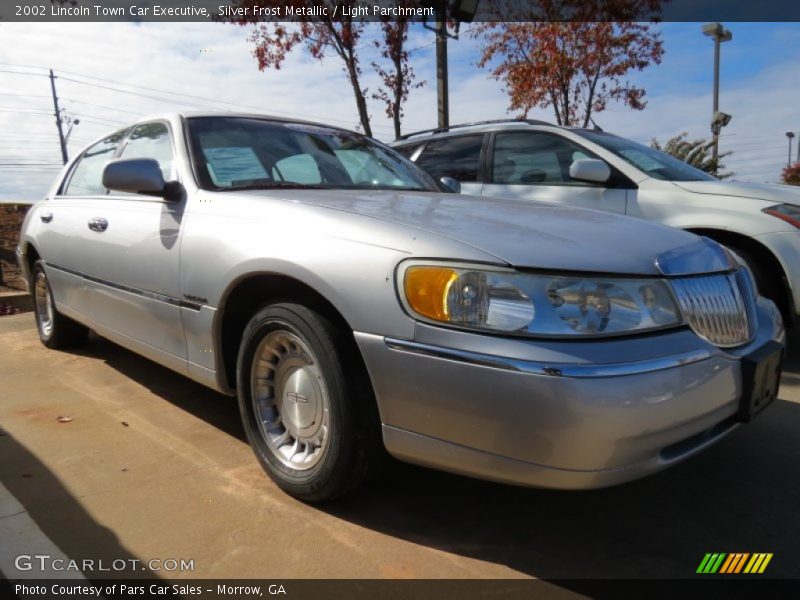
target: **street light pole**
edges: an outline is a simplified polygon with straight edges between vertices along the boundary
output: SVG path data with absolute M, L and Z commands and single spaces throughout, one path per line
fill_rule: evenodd
M 788 152 L 787 167 L 791 166 L 792 145 L 792 141 L 795 136 L 794 132 L 788 131 L 790 132 L 786 132 L 786 136 L 788 139 L 789 145 Z M 798 145 L 798 151 L 800 154 L 800 142 Z M 799 161 L 800 163 L 800 158 Z
M 713 38 L 714 42 L 714 78 L 713 101 L 713 110 L 712 115 L 716 116 L 719 112 L 719 86 L 720 64 L 720 46 L 722 42 L 730 41 L 733 34 L 719 23 L 711 23 L 703 26 L 702 30 L 705 35 Z M 712 151 L 712 161 L 716 165 L 718 159 L 719 149 L 719 132 L 720 128 L 712 123 L 713 142 Z

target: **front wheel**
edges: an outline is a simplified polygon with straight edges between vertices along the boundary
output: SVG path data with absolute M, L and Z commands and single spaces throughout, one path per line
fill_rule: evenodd
M 245 328 L 237 362 L 237 389 L 240 412 L 248 439 L 259 461 L 270 477 L 286 492 L 304 501 L 323 501 L 333 499 L 355 488 L 367 473 L 371 445 L 364 442 L 377 433 L 377 429 L 363 419 L 368 402 L 373 401 L 363 386 L 356 384 L 361 379 L 342 358 L 343 336 L 323 315 L 301 305 L 285 303 L 268 306 L 255 314 Z
M 80 344 L 87 339 L 88 329 L 82 325 L 63 315 L 57 311 L 53 297 L 52 289 L 46 273 L 43 261 L 39 260 L 35 263 L 33 271 L 33 286 L 34 308 L 38 333 L 42 343 L 50 349 L 59 349 Z

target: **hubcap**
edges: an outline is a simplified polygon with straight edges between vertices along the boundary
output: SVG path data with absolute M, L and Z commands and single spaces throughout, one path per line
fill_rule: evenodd
M 37 321 L 39 328 L 43 335 L 48 338 L 51 335 L 53 326 L 53 311 L 52 300 L 46 278 L 43 272 L 38 272 L 35 279 L 35 290 L 34 288 Z
M 270 452 L 285 466 L 299 470 L 309 469 L 318 463 L 327 447 L 329 424 L 329 401 L 327 388 L 315 355 L 300 337 L 288 331 L 281 330 L 271 332 L 260 342 L 254 357 L 251 373 L 251 397 L 260 432 Z

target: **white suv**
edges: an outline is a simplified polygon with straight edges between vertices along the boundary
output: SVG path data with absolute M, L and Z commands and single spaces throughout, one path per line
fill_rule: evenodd
M 652 220 L 709 237 L 732 248 L 745 259 L 753 271 L 761 293 L 777 302 L 787 323 L 794 321 L 800 310 L 800 190 L 792 186 L 723 182 L 664 153 L 626 139 L 598 130 L 561 127 L 539 121 L 492 121 L 408 134 L 395 142 L 394 147 L 438 179 L 451 178 L 459 182 L 462 193 L 493 197 L 540 201 L 620 213 Z

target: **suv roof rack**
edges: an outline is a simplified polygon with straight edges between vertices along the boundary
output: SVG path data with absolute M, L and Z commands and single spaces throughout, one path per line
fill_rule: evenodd
M 445 132 L 455 129 L 477 126 L 486 125 L 506 123 L 523 123 L 533 125 L 545 125 L 552 126 L 553 124 L 545 121 L 528 119 L 497 119 L 483 121 L 473 122 L 423 130 L 401 135 L 396 141 L 405 140 L 414 136 L 426 134 L 433 134 Z

